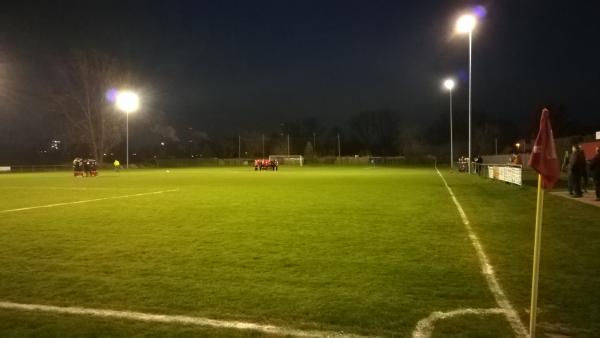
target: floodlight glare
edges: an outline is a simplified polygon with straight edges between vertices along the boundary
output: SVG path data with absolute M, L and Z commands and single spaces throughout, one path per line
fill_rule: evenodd
M 139 98 L 137 94 L 131 91 L 119 91 L 116 96 L 116 104 L 117 108 L 126 113 L 126 168 L 129 169 L 129 121 L 129 113 L 134 112 L 139 108 Z
M 457 20 L 456 25 L 456 31 L 459 33 L 471 33 L 475 27 L 477 22 L 475 16 L 470 14 L 465 14 L 467 15 L 463 15 Z
M 468 172 L 471 173 L 471 166 L 470 164 L 472 156 L 471 147 L 471 110 L 471 91 L 472 83 L 471 79 L 472 75 L 472 33 L 476 25 L 477 21 L 475 16 L 471 14 L 462 15 L 457 21 L 455 29 L 459 33 L 468 34 L 469 40 L 469 71 L 468 94 L 468 133 L 469 137 L 468 150 L 468 162 L 469 160 Z
M 453 79 L 449 78 L 447 78 L 443 83 L 444 87 L 446 88 L 449 93 L 449 100 L 450 106 L 449 104 L 450 118 L 450 165 L 452 169 L 453 167 L 453 127 L 452 106 L 452 96 L 453 88 L 455 87 L 455 83 Z
M 455 82 L 451 79 L 446 79 L 443 84 L 446 89 L 451 90 L 455 87 Z
M 139 99 L 138 95 L 133 92 L 129 91 L 120 91 L 117 95 L 116 100 L 116 104 L 119 109 L 127 113 L 135 112 L 139 107 Z

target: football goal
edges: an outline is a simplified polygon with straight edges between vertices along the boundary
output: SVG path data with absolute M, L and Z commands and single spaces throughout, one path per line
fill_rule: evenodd
M 294 165 L 303 166 L 304 160 L 303 156 L 301 155 L 269 155 L 269 160 L 277 160 L 280 166 L 281 165 Z

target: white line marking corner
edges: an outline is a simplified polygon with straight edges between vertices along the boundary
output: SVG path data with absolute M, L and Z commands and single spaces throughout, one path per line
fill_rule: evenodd
M 436 321 L 442 320 L 458 316 L 467 315 L 480 315 L 478 316 L 493 314 L 505 314 L 505 310 L 500 308 L 480 309 L 465 308 L 461 309 L 454 310 L 447 312 L 436 311 L 432 313 L 427 317 L 423 319 L 418 322 L 412 335 L 413 338 L 428 338 L 432 335 L 435 325 Z
M 496 277 L 493 267 L 488 259 L 482 246 L 477 236 L 471 226 L 467 216 L 452 190 L 443 176 L 437 168 L 435 170 L 442 180 L 454 203 L 468 232 L 468 236 L 472 244 L 475 249 L 480 262 L 482 274 L 483 274 L 494 297 L 499 307 L 503 310 L 506 317 L 514 332 L 517 337 L 527 337 L 528 333 L 526 329 L 502 288 Z

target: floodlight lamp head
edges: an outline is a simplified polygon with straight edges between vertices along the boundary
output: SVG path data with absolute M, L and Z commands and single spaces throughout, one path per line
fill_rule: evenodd
M 477 21 L 474 15 L 470 14 L 466 14 L 459 17 L 459 18 L 456 23 L 456 31 L 459 33 L 471 33 L 474 29 L 477 23 Z
M 455 84 L 454 80 L 450 79 L 446 79 L 443 84 L 446 89 L 450 91 L 455 87 Z
M 139 107 L 139 99 L 138 95 L 133 92 L 129 91 L 119 91 L 116 97 L 116 104 L 119 109 L 127 113 L 135 112 Z

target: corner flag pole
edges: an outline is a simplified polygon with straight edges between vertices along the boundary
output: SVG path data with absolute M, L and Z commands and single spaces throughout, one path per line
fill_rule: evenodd
M 539 264 L 540 258 L 541 238 L 542 222 L 544 189 L 542 187 L 542 176 L 538 174 L 537 202 L 536 207 L 535 232 L 534 239 L 534 257 L 532 279 L 531 301 L 530 310 L 530 331 L 529 338 L 535 338 L 537 307 L 538 284 L 539 278 Z
M 543 107 L 540 120 L 540 128 L 534 144 L 530 158 L 528 163 L 531 168 L 538 172 L 538 182 L 535 231 L 534 242 L 534 255 L 532 279 L 531 308 L 530 306 L 530 338 L 535 338 L 537 307 L 538 286 L 539 278 L 539 269 L 541 242 L 541 238 L 543 207 L 544 189 L 551 189 L 558 180 L 560 176 L 560 172 L 549 115 L 549 109 Z

